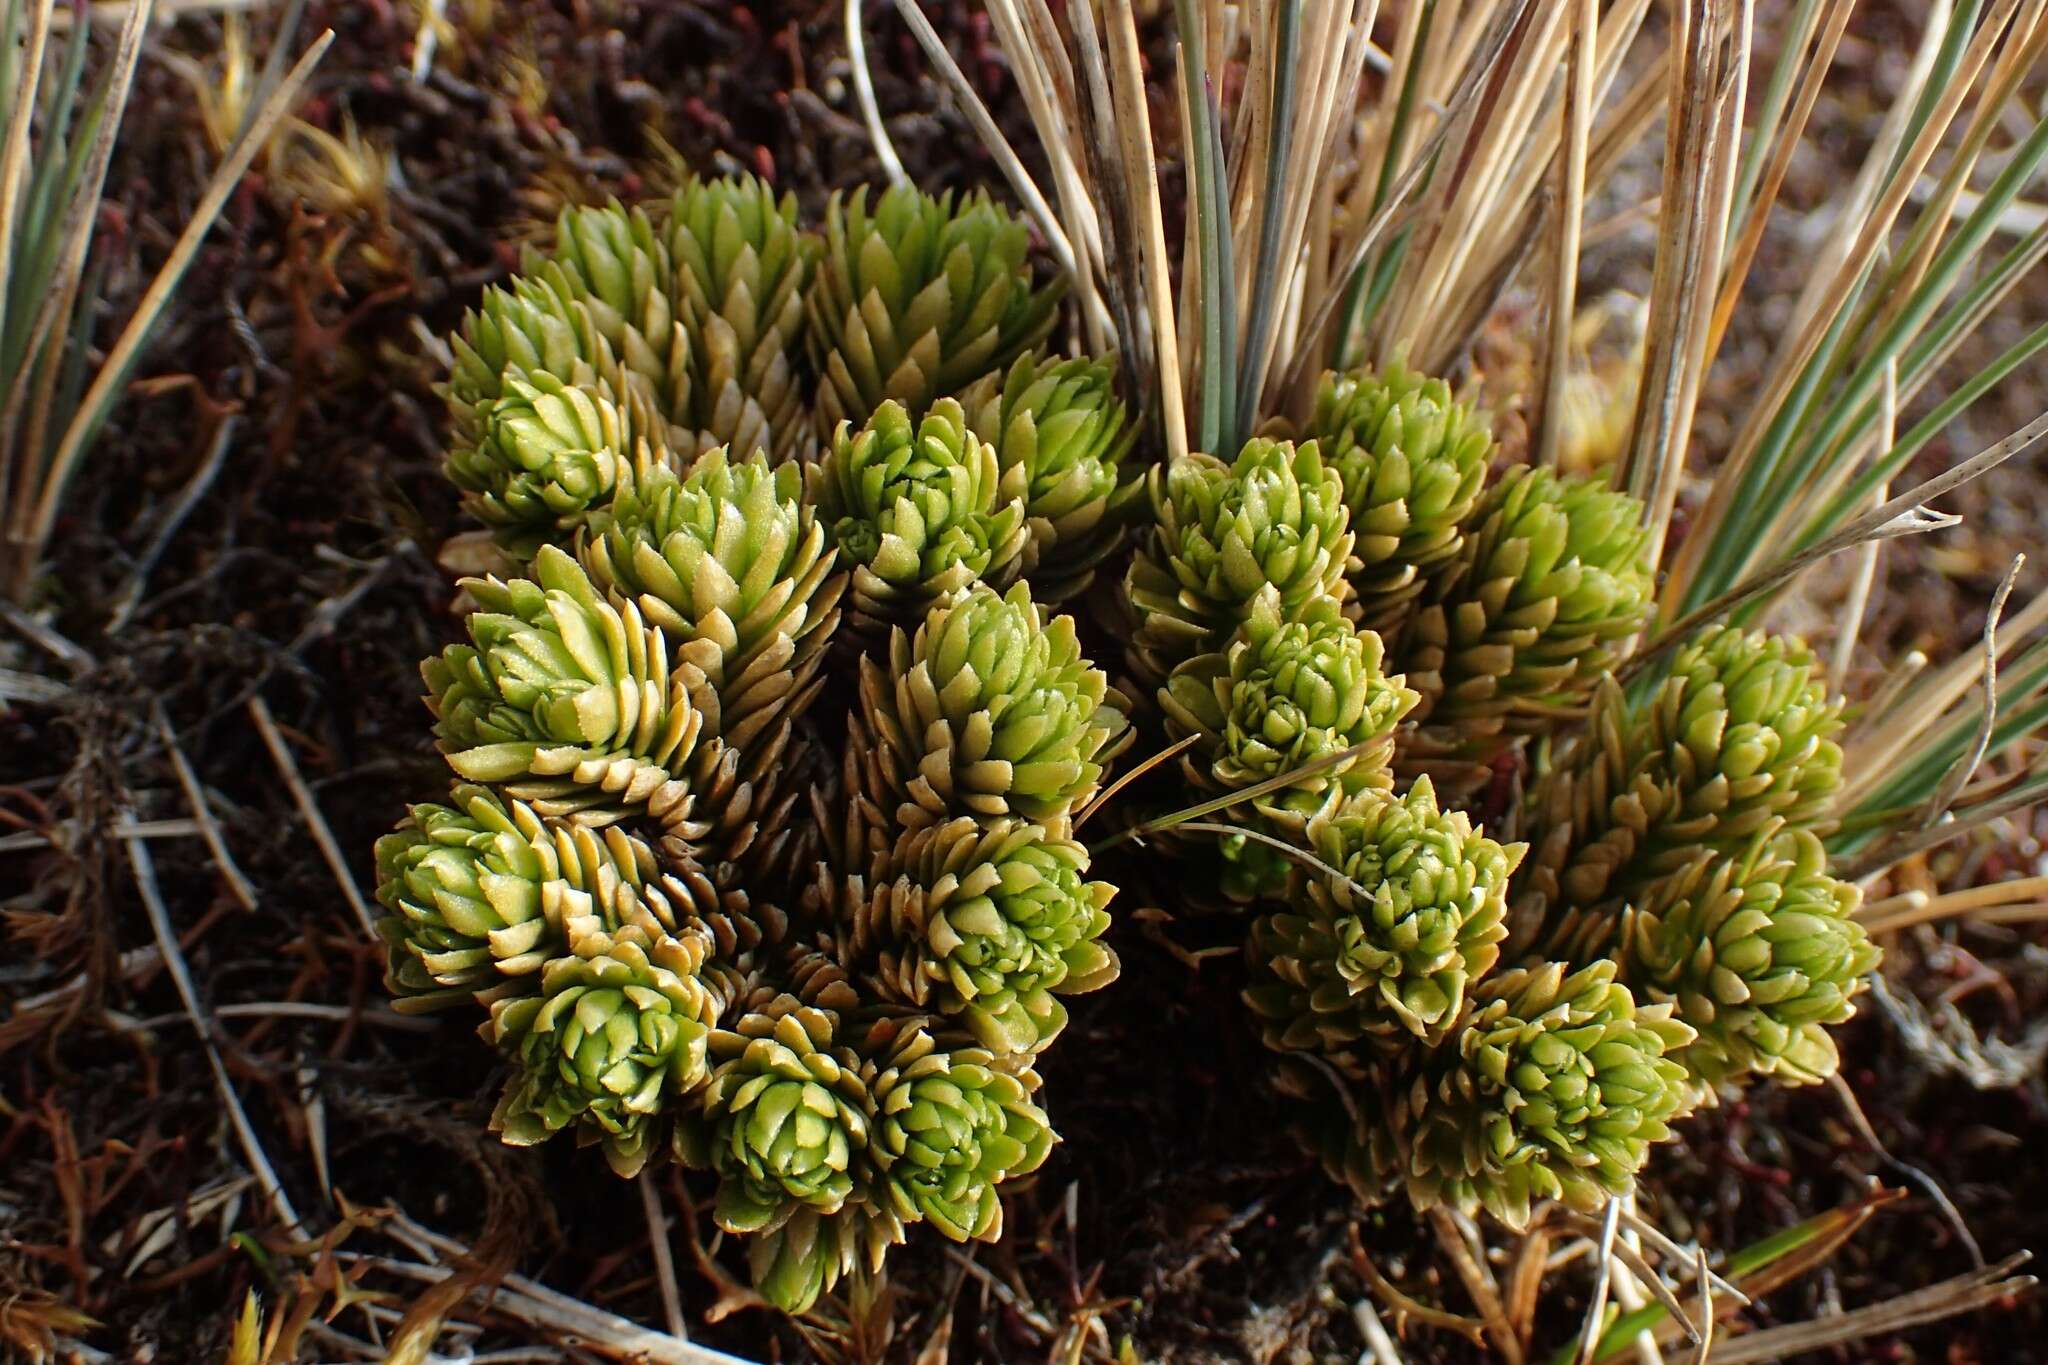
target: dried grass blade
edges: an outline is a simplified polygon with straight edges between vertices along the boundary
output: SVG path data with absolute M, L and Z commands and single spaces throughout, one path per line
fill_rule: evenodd
M 1832 1209 L 1738 1251 L 1729 1259 L 1724 1272 L 1742 1286 L 1740 1295 L 1716 1294 L 1711 1312 L 1702 1315 L 1709 1325 L 1714 1316 L 1723 1315 L 1824 1263 L 1882 1207 L 1904 1197 L 1904 1191 L 1880 1189 L 1850 1205 Z M 1606 1327 L 1591 1358 L 1594 1365 L 1621 1359 L 1644 1330 L 1654 1331 L 1659 1340 L 1674 1341 L 1679 1331 L 1661 1301 L 1621 1315 Z M 1545 1365 L 1573 1365 L 1578 1345 L 1575 1341 L 1552 1354 Z
M 1059 221 L 1015 151 L 930 22 L 914 0 L 895 0 L 895 7 L 993 159 L 1035 223 L 1039 226 L 1060 266 L 1070 279 L 1077 277 L 1079 269 L 1073 247 Z
M 1616 480 L 1647 505 L 1651 561 L 1659 563 L 1687 449 L 1704 359 L 1698 345 L 1708 309 L 1700 282 L 1718 278 L 1749 57 L 1749 2 L 1742 0 L 1728 68 L 1718 60 L 1724 28 L 1736 19 L 1731 0 L 1710 0 L 1676 41 L 1679 65 L 1670 89 L 1666 168 L 1661 197 L 1660 231 L 1644 365 L 1627 457 L 1616 468 Z
M 1359 760 L 1371 761 L 1392 751 L 1392 736 L 1379 736 L 1238 791 L 1231 792 L 1155 818 L 1122 831 L 1092 848 L 1098 853 L 1126 840 L 1169 829 L 1215 812 L 1246 804 L 1310 778 Z
M 1535 462 L 1544 465 L 1555 465 L 1562 427 L 1564 387 L 1570 371 L 1570 338 L 1575 315 L 1579 257 L 1584 212 L 1588 147 L 1591 133 L 1595 52 L 1598 40 L 1598 0 L 1577 0 L 1569 49 L 1567 72 L 1568 98 L 1561 102 L 1564 131 L 1558 158 L 1561 190 L 1554 243 L 1548 345 L 1544 354 Z
M 1974 777 L 1992 743 L 1998 720 L 1999 684 L 1997 630 L 2003 611 L 2025 561 L 2024 554 L 2014 558 L 1989 605 L 1982 634 L 1983 679 L 1981 715 L 1970 746 L 1943 777 L 1940 785 L 1921 810 L 1915 823 L 1922 829 L 1929 828 L 1942 818 Z
M 1805 73 L 1790 117 L 1764 171 L 1760 190 L 1739 185 L 1732 220 L 1744 225 L 1724 272 L 1709 331 L 1706 354 L 1708 361 L 1717 355 L 1791 162 L 1825 81 L 1857 0 L 1832 0 L 1819 43 Z M 1757 148 L 1762 146 L 1761 135 L 1768 123 L 1759 122 Z
M 1445 103 L 1443 118 L 1398 180 L 1357 241 L 1344 252 L 1331 278 L 1351 279 L 1366 266 L 1385 236 L 1403 220 L 1402 206 L 1430 176 L 1430 169 L 1455 133 L 1459 136 L 1489 113 L 1500 90 L 1492 77 L 1514 34 L 1521 31 L 1534 13 L 1534 0 L 1519 0 L 1503 15 L 1487 41 L 1484 58 L 1466 67 L 1455 92 Z M 1310 315 L 1300 334 L 1305 343 L 1298 348 L 1289 388 L 1305 379 L 1304 368 L 1318 353 L 1309 340 L 1323 336 L 1345 296 L 1331 290 Z
M 1108 349 L 1116 330 L 1099 292 L 1110 277 L 1104 259 L 1101 225 L 1076 158 L 1075 120 L 1079 115 L 1074 73 L 1061 38 L 1042 0 L 1009 0 L 990 0 L 989 11 L 1038 131 L 1052 173 L 1062 219 L 1077 260 L 1075 282 L 1088 348 L 1097 355 Z
M 848 57 L 857 104 L 883 172 L 892 185 L 903 184 L 908 177 L 881 115 L 866 50 L 864 16 L 865 0 L 844 0 L 843 24 Z
M 1824 290 L 1826 300 L 1773 361 L 1769 386 L 1737 438 L 1734 452 L 1716 484 L 1697 530 L 1688 538 L 1665 592 L 1666 602 L 1689 606 L 1735 579 L 1757 547 L 1772 541 L 1768 519 L 1785 515 L 1784 497 L 1773 503 L 1773 490 L 1798 487 L 1805 470 L 1787 456 L 1812 415 L 1811 408 L 1842 361 L 1853 307 L 1872 276 L 1878 253 L 1909 194 L 1975 82 L 2019 0 L 2001 0 L 1997 10 L 1969 42 L 1940 86 L 1929 84 L 1925 115 L 1904 125 L 1918 130 L 1907 150 L 1892 160 L 1882 193 L 1855 235 L 1853 245 Z M 1959 32 L 1944 35 L 1961 41 Z
M 1106 0 L 1105 21 L 1109 28 L 1117 132 L 1122 144 L 1127 190 L 1136 208 L 1147 282 L 1146 297 L 1151 319 L 1168 458 L 1183 459 L 1189 450 L 1177 331 L 1174 322 L 1172 281 L 1159 194 L 1157 165 L 1146 100 L 1138 30 L 1131 0 Z
M 2011 1273 L 2030 1259 L 2032 1253 L 2021 1251 L 1995 1265 L 1967 1273 L 1884 1302 L 1806 1322 L 1765 1329 L 1717 1347 L 1709 1358 L 1718 1365 L 1760 1365 L 1808 1352 L 1829 1350 L 1876 1335 L 1893 1333 L 1965 1313 L 2032 1291 L 2038 1284 L 2037 1277 Z
M 356 883 L 349 861 L 342 852 L 312 792 L 300 774 L 284 736 L 262 698 L 254 697 L 248 702 L 247 709 L 265 745 L 273 759 L 337 883 L 341 888 L 367 938 L 376 939 L 375 918 Z
M 1087 97 L 1075 99 L 1083 130 L 1083 153 L 1094 192 L 1102 197 L 1104 230 L 1099 243 L 1122 365 L 1122 382 L 1130 387 L 1143 426 L 1160 419 L 1161 406 L 1153 401 L 1151 382 L 1159 342 L 1147 302 L 1147 253 L 1134 192 L 1140 185 L 1127 160 L 1127 144 L 1121 132 L 1107 61 L 1090 4 L 1068 8 Z M 1034 42 L 1042 48 L 1058 48 L 1058 32 L 1041 0 L 1029 0 L 1034 18 Z
M 240 1101 L 214 1041 L 214 1033 L 204 1011 L 160 891 L 153 860 L 143 840 L 131 839 L 125 841 L 135 881 L 165 964 L 209 1060 L 210 1066 L 240 1146 L 281 1225 L 303 1238 L 303 1226 Z
M 25 565 L 38 559 L 42 537 L 33 537 L 31 517 L 40 480 L 46 489 L 51 472 L 40 467 L 46 445 L 45 433 L 63 365 L 44 350 L 60 325 L 72 319 L 108 169 L 139 59 L 153 0 L 131 9 L 114 54 L 91 101 L 86 124 L 92 132 L 81 159 L 63 167 L 64 208 L 55 226 L 42 224 L 43 249 L 54 251 L 40 306 L 17 349 L 21 370 L 9 383 L 0 415 L 0 442 L 14 446 L 22 463 L 9 535 Z M 0 240 L 0 256 L 11 256 L 14 244 Z

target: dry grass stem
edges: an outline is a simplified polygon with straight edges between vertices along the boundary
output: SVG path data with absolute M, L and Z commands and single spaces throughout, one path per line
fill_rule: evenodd
M 265 702 L 259 697 L 250 699 L 247 709 L 289 790 L 336 881 L 354 912 L 366 937 L 375 939 L 375 918 L 355 881 L 348 858 L 344 855 L 313 794 L 300 774 L 287 742 L 275 722 Z
M 857 104 L 883 172 L 892 185 L 906 183 L 907 175 L 881 115 L 866 51 L 864 12 L 866 0 L 844 0 L 843 23 L 849 66 Z
M 1821 1351 L 1951 1317 L 2034 1290 L 2039 1283 L 2035 1276 L 2013 1274 L 2031 1255 L 2023 1251 L 1995 1264 L 1879 1303 L 1829 1317 L 1767 1329 L 1716 1346 L 1707 1358 L 1717 1365 L 1761 1365 L 1807 1352 Z
M 191 1022 L 202 1043 L 231 1124 L 257 1182 L 264 1191 L 280 1224 L 300 1237 L 305 1236 L 301 1220 L 263 1148 L 233 1086 L 215 1044 L 212 1023 L 202 1009 L 199 996 L 161 894 L 152 858 L 143 840 L 127 840 L 126 845 L 137 890 L 143 902 L 159 950 Z

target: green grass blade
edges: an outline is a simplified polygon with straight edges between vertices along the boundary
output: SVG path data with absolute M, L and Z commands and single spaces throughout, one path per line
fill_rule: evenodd
M 1729 219 L 1732 234 L 1735 226 L 1744 222 L 1777 135 L 1805 50 L 1805 40 L 1797 44 L 1788 41 L 1782 46 L 1761 99 L 1749 139 L 1740 159 Z M 1822 0 L 1800 0 L 1797 9 L 1784 23 L 1782 31 L 1809 40 Z
M 1852 423 L 1861 412 L 1875 414 L 1886 367 L 1905 353 L 1987 242 L 2007 208 L 2048 157 L 2048 119 L 2041 120 L 1985 194 L 1951 242 L 1940 252 L 1921 285 L 1865 352 L 1845 386 L 1784 465 L 1775 489 L 1788 495 L 1813 481 L 1832 451 L 1838 458 L 1854 445 Z M 1935 324 L 1930 349 L 1953 334 L 1955 321 L 1972 316 L 1966 302 L 1947 315 L 1948 328 Z M 1837 520 L 1849 505 L 1839 501 L 1828 510 Z M 1863 487 L 1866 492 L 1880 480 L 1869 480 Z
M 1900 402 L 1908 401 L 1932 380 L 1952 355 L 1957 343 L 1975 330 L 1989 313 L 2042 259 L 2048 259 L 2048 222 L 2023 239 L 1964 292 L 1958 302 L 1907 351 L 1900 364 L 1897 389 Z M 1867 399 L 1827 457 L 1831 466 L 1839 463 L 1843 445 L 1868 435 L 1882 415 L 1882 398 Z M 1841 515 L 1832 499 L 1823 518 Z
M 19 6 L 9 0 L 4 29 L 0 34 L 9 57 L 9 82 L 0 89 L 13 88 L 0 138 L 0 335 L 8 330 L 13 309 L 8 305 L 15 292 L 18 221 L 28 166 L 30 137 L 41 77 L 42 54 L 46 45 L 52 0 L 26 0 L 35 6 L 24 34 Z M 5 473 L 9 436 L 4 427 L 0 427 L 0 475 Z M 19 368 L 0 364 L 0 382 L 11 388 Z M 24 45 L 19 68 L 14 68 L 13 53 L 18 39 Z M 5 492 L 5 480 L 0 478 L 0 492 Z
M 1229 252 L 1229 219 L 1217 116 L 1201 18 L 1192 0 L 1176 0 L 1191 167 L 1190 209 L 1196 216 L 1195 246 L 1200 290 L 1202 351 L 1197 448 L 1228 457 L 1222 445 L 1234 425 L 1231 413 L 1235 400 L 1235 319 L 1231 316 L 1233 264 Z
M 1252 280 L 1252 309 L 1246 333 L 1246 363 L 1238 393 L 1238 409 L 1247 422 L 1255 419 L 1265 375 L 1264 358 L 1272 353 L 1267 337 L 1274 324 L 1280 291 L 1280 230 L 1287 195 L 1283 182 L 1292 145 L 1298 86 L 1296 68 L 1302 0 L 1283 0 L 1280 10 L 1269 116 L 1270 131 L 1257 260 Z
M 124 391 L 127 376 L 227 200 L 254 159 L 289 112 L 334 37 L 329 30 L 309 47 L 218 166 L 186 227 L 114 345 L 60 440 L 44 479 L 27 545 L 34 548 L 46 542 L 53 526 L 62 492 L 79 458 L 103 426 Z
M 1700 527 L 1693 533 L 1711 535 L 1698 572 L 1693 575 L 1679 603 L 1680 614 L 1690 612 L 1727 591 L 1742 578 L 1749 557 L 1755 550 L 1759 533 L 1755 522 L 1765 513 L 1765 491 L 1774 481 L 1778 460 L 1820 391 L 1826 358 L 1839 344 L 1850 323 L 1846 303 L 1766 428 L 1754 461 L 1742 472 L 1738 494 L 1729 501 L 1725 515 L 1714 525 Z M 1850 295 L 1859 294 L 1868 277 L 1867 273 Z
M 1340 322 L 1332 341 L 1331 368 L 1347 370 L 1356 362 L 1355 344 L 1391 288 L 1392 276 L 1379 274 L 1383 259 L 1395 259 L 1406 245 L 1408 235 L 1405 231 L 1384 257 L 1363 263 L 1348 282 Z M 1378 214 L 1390 192 L 1412 120 L 1419 83 L 1420 64 L 1428 48 L 1438 0 L 1424 0 L 1415 40 L 1395 104 L 1385 152 L 1377 173 L 1371 214 Z
M 1984 0 L 1965 0 L 1952 14 L 1929 78 L 1923 85 L 1912 116 L 1886 170 L 1884 179 L 1889 180 L 1897 173 L 1909 149 L 1925 127 L 1936 103 L 1953 78 L 1962 61 L 1983 10 Z

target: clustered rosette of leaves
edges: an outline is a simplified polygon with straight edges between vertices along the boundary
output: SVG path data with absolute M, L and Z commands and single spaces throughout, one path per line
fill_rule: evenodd
M 1304 428 L 1250 439 L 1230 464 L 1200 453 L 1151 474 L 1150 517 L 1124 581 L 1130 675 L 1155 698 L 1159 740 L 1180 742 L 1187 806 L 1201 802 L 1217 862 L 1187 877 L 1249 906 L 1246 994 L 1309 1145 L 1367 1200 L 1402 1191 L 1420 1209 L 1483 1210 L 1516 1227 L 1545 1199 L 1588 1210 L 1627 1192 L 1674 1120 L 1751 1075 L 1813 1082 L 1837 1065 L 1826 1028 L 1845 1019 L 1878 953 L 1854 920 L 1855 888 L 1830 874 L 1821 837 L 1840 774 L 1839 713 L 1801 642 L 1720 625 L 1689 639 L 1630 691 L 1612 674 L 1652 623 L 1653 587 L 1640 504 L 1599 480 L 1521 466 L 1497 471 L 1489 426 L 1442 383 L 1397 367 L 1326 376 Z M 1521 807 L 1494 810 L 1528 842 L 1498 843 L 1467 812 L 1536 737 L 1548 755 Z M 1174 838 L 1173 813 L 1147 826 Z
M 1133 439 L 1107 363 L 1046 354 L 1059 290 L 1032 285 L 1024 224 L 983 197 L 933 199 L 908 188 L 835 200 L 817 232 L 758 180 L 693 181 L 663 205 L 568 210 L 550 251 L 532 251 L 454 337 L 447 474 L 499 551 L 499 573 L 463 580 L 466 637 L 422 665 L 437 744 L 456 778 L 447 801 L 422 803 L 376 847 L 390 990 L 404 1011 L 474 1008 L 510 1073 L 490 1129 L 521 1146 L 569 1132 L 626 1176 L 669 1156 L 716 1179 L 715 1221 L 746 1240 L 756 1284 L 770 1301 L 796 1312 L 924 1223 L 959 1241 L 1000 1235 L 1002 1183 L 1036 1170 L 1054 1143 L 1033 1060 L 1061 1034 L 1065 996 L 1102 987 L 1118 973 L 1104 935 L 1113 888 L 1095 879 L 1073 824 L 1130 734 L 1121 697 L 1083 655 L 1073 621 L 1039 605 L 1079 591 L 1117 543 L 1140 485 L 1120 467 Z
M 717 1224 L 745 1240 L 757 1286 L 796 1312 L 925 1223 L 957 1241 L 1000 1234 L 1002 1184 L 1036 1170 L 1054 1143 L 1035 1062 L 1067 1026 L 1066 998 L 1113 981 L 1109 903 L 1080 824 L 1138 732 L 1178 755 L 1136 791 L 1167 792 L 1146 830 L 1174 847 L 1158 893 L 1246 916 L 1247 1002 L 1306 1141 L 1356 1191 L 1525 1222 L 1545 1199 L 1586 1210 L 1628 1191 L 1676 1119 L 1753 1075 L 1812 1082 L 1837 1065 L 1830 1038 L 1877 959 L 1822 843 L 1840 781 L 1840 709 L 1797 639 L 1718 624 L 1653 655 L 1628 687 L 1615 677 L 1654 626 L 1655 590 L 1641 504 L 1600 479 L 1501 463 L 1488 423 L 1440 381 L 1399 367 L 1326 376 L 1298 428 L 1272 420 L 1237 450 L 1128 469 L 1138 437 L 1108 362 L 1047 354 L 1059 291 L 1032 285 L 1024 224 L 980 197 L 935 200 L 907 187 L 834 199 L 817 233 L 758 181 L 692 182 L 665 206 L 570 210 L 555 243 L 464 321 L 446 391 L 455 438 L 446 467 L 506 567 L 464 583 L 468 638 L 424 664 L 437 741 L 458 781 L 377 846 L 391 989 L 403 1010 L 477 1006 L 512 1075 L 490 1124 L 514 1144 L 572 1131 L 628 1175 L 663 1154 L 715 1178 Z M 1116 613 L 1130 685 L 1121 692 L 1087 659 L 1068 601 Z M 1502 783 L 1535 759 L 1523 800 Z

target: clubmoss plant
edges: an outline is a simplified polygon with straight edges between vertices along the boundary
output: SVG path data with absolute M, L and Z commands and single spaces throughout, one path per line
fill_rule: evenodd
M 453 436 L 447 474 L 524 572 L 465 580 L 467 638 L 424 664 L 437 743 L 458 778 L 451 804 L 424 803 L 377 848 L 391 991 L 407 1011 L 478 1008 L 511 1073 L 489 1126 L 511 1144 L 573 1133 L 626 1176 L 667 1155 L 716 1179 L 715 1222 L 747 1243 L 757 1286 L 773 1303 L 798 1312 L 923 1223 L 958 1241 L 1000 1236 L 1002 1183 L 1036 1169 L 1055 1141 L 1032 1066 L 1067 1020 L 1058 997 L 1102 987 L 1118 973 L 1104 936 L 1113 887 L 1093 879 L 1072 822 L 1130 736 L 1120 697 L 1083 655 L 1073 619 L 1044 611 L 1021 576 L 1036 572 L 1075 594 L 1115 545 L 1134 484 L 1119 468 L 1133 437 L 1104 363 L 1040 355 L 1058 293 L 1020 284 L 1025 228 L 979 195 L 956 205 L 905 190 L 836 205 L 822 241 L 758 181 L 690 182 L 668 205 L 569 210 L 554 243 L 464 321 L 447 390 Z M 858 741 L 836 790 L 810 710 L 823 697 L 845 707 Z M 834 657 L 858 686 L 829 687 Z M 838 427 L 814 460 L 811 433 Z

